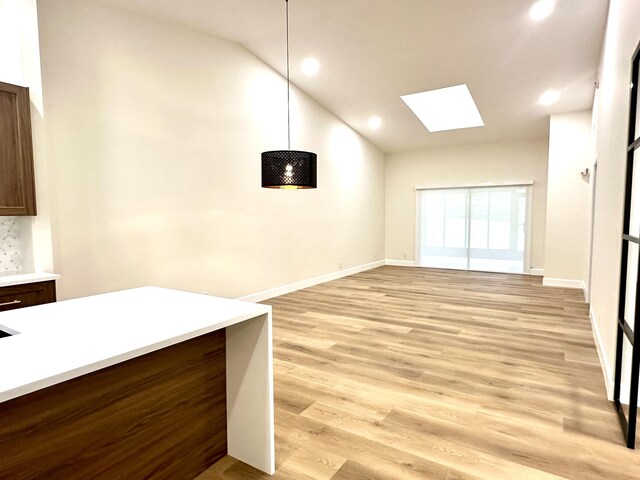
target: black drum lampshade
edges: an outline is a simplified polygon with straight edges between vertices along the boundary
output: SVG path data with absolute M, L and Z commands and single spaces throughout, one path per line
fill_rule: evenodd
M 311 152 L 291 150 L 280 150 L 276 151 L 268 151 L 262 153 L 262 188 L 287 189 L 312 189 L 317 188 L 317 155 Z
M 262 182 L 262 188 L 283 189 L 291 190 L 298 189 L 317 189 L 317 155 L 311 152 L 295 150 L 291 150 L 291 127 L 290 104 L 290 70 L 289 47 L 289 2 L 285 0 L 286 22 L 286 58 L 287 102 L 287 150 L 266 151 L 261 154 Z

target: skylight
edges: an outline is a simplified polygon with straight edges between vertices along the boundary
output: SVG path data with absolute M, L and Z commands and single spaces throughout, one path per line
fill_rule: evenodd
M 466 84 L 455 86 L 407 95 L 401 96 L 402 99 L 430 132 L 434 132 L 467 128 L 485 126 L 477 107 Z

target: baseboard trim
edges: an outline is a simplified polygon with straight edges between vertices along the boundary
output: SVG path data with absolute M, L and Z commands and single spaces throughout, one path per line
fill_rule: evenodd
M 417 265 L 415 261 L 410 260 L 385 259 L 385 265 L 395 266 L 418 267 L 421 265 Z M 531 268 L 528 275 L 539 276 L 544 276 L 544 269 L 535 268 Z M 580 288 L 579 286 L 574 288 Z M 465 269 L 460 269 L 463 270 Z
M 576 280 L 555 278 L 543 277 L 543 286 L 559 287 L 579 289 L 585 290 L 586 288 L 585 282 L 581 280 Z
M 396 266 L 403 266 L 412 267 L 416 266 L 415 261 L 411 260 L 404 260 L 386 259 L 385 261 L 385 265 Z
M 604 346 L 600 332 L 600 330 L 595 318 L 595 313 L 591 307 L 589 310 L 589 316 L 591 323 L 594 340 L 602 371 L 608 399 L 611 401 L 613 400 L 613 372 L 606 355 Z
M 241 297 L 237 300 L 252 302 L 260 302 L 275 297 L 279 296 L 316 285 L 379 267 L 386 264 L 385 260 L 378 261 L 334 272 L 316 277 L 285 285 Z
M 599 325 L 595 318 L 595 313 L 591 307 L 589 313 L 595 344 L 604 378 L 608 401 L 613 401 L 614 385 L 613 372 L 613 368 L 606 355 L 604 346 L 600 332 Z M 620 388 L 620 393 L 621 403 L 628 405 L 628 402 L 630 390 L 630 382 L 622 382 Z M 638 401 L 638 405 L 640 408 L 640 398 Z

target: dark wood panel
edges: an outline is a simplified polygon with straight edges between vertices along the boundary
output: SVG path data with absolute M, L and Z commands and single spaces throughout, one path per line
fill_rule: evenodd
M 20 308 L 55 302 L 56 298 L 55 281 L 38 282 L 4 287 L 0 287 L 0 312 Z
M 15 160 L 19 158 L 18 126 L 17 119 L 17 97 L 15 93 L 0 90 L 0 206 L 15 205 L 22 200 L 22 182 L 15 179 L 21 179 L 21 172 L 18 170 L 19 162 Z
M 0 216 L 13 215 L 36 215 L 36 211 L 32 140 L 29 92 L 28 88 L 13 85 L 0 82 Z
M 0 404 L 0 478 L 16 480 L 37 479 L 59 480 L 88 479 L 192 479 L 227 453 L 226 424 L 225 331 L 222 330 L 148 354 L 138 358 Z

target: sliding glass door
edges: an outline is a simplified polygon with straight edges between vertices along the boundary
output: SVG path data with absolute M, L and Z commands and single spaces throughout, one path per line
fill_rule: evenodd
M 483 187 L 444 189 L 427 189 L 418 191 L 418 221 L 417 258 L 419 266 L 489 271 L 522 273 L 528 269 L 528 226 L 529 186 L 510 186 L 508 187 Z

